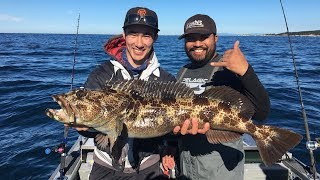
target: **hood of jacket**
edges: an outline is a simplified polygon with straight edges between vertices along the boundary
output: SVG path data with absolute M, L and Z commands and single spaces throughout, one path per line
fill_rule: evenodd
M 114 70 L 115 72 L 119 70 L 120 69 L 124 79 L 131 79 L 132 77 L 125 67 L 123 65 L 124 63 L 122 57 L 122 53 L 125 53 L 125 47 L 126 49 L 125 40 L 122 35 L 118 35 L 109 39 L 105 45 L 104 44 L 104 49 L 107 54 L 113 58 L 110 62 L 114 65 Z M 156 56 L 154 50 L 147 61 L 147 69 L 143 70 L 138 79 L 147 80 L 152 73 L 153 74 L 158 77 L 160 77 L 160 71 L 159 69 L 160 65 Z

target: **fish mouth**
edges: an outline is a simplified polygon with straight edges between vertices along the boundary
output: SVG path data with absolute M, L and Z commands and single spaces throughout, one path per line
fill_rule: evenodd
M 78 116 L 78 114 L 74 107 L 62 96 L 64 95 L 53 95 L 52 97 L 54 101 L 58 103 L 61 108 L 62 109 L 47 109 L 46 111 L 46 115 L 61 122 L 71 124 L 75 122 Z
M 63 109 L 67 115 L 70 115 L 71 109 L 70 109 L 68 104 L 65 98 L 64 98 L 60 95 L 53 95 L 52 97 L 54 101 L 58 103 L 62 110 Z
M 54 113 L 55 115 L 54 111 L 56 110 L 47 108 L 45 111 L 46 115 L 51 118 L 54 119 L 55 119 Z
M 64 113 L 62 109 L 51 109 L 47 108 L 45 112 L 47 116 L 60 122 L 64 123 L 68 123 L 68 121 L 69 117 L 68 119 L 65 113 Z

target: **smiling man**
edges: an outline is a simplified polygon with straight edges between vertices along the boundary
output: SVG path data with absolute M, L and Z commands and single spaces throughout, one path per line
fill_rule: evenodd
M 104 49 L 111 59 L 98 66 L 89 76 L 85 84 L 85 88 L 92 89 L 102 89 L 106 84 L 106 82 L 120 80 L 139 79 L 147 81 L 175 81 L 175 77 L 161 68 L 153 48 L 154 43 L 158 37 L 158 19 L 155 12 L 147 8 L 139 7 L 135 7 L 128 11 L 125 18 L 122 35 L 113 37 L 105 44 Z M 111 152 L 109 147 L 107 135 L 91 132 L 87 128 L 77 127 L 78 132 L 84 136 L 95 138 L 94 162 L 90 177 L 90 179 L 162 179 L 163 173 L 160 167 L 160 163 L 161 159 L 159 150 L 163 143 L 164 137 L 145 139 L 141 139 L 127 138 L 125 128 L 115 143 Z
M 180 69 L 177 77 L 178 81 L 183 82 L 194 90 L 195 94 L 200 94 L 214 86 L 228 86 L 238 91 L 246 96 L 253 103 L 255 112 L 252 118 L 256 120 L 265 120 L 270 110 L 270 103 L 268 94 L 242 52 L 239 47 L 239 41 L 235 42 L 233 48 L 226 51 L 223 56 L 216 53 L 216 48 L 218 40 L 217 29 L 214 20 L 207 15 L 201 14 L 196 14 L 188 19 L 185 23 L 184 32 L 178 39 L 184 39 L 185 51 L 191 62 Z M 188 179 L 197 180 L 213 180 L 217 179 L 232 180 L 242 180 L 244 169 L 244 157 L 243 142 L 241 134 L 225 131 L 208 130 L 210 125 L 198 128 L 198 123 L 196 119 L 188 120 L 180 127 L 179 126 L 174 129 L 174 133 L 181 132 L 180 147 L 180 165 L 182 175 Z M 204 133 L 214 136 L 222 136 L 230 138 L 230 141 L 215 144 L 209 143 Z M 188 128 L 190 123 L 192 124 L 191 129 Z

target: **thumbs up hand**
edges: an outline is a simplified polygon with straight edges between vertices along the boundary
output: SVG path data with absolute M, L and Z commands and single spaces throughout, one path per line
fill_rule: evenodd
M 224 67 L 233 72 L 241 76 L 243 76 L 246 72 L 249 66 L 249 64 L 246 59 L 239 46 L 239 41 L 237 40 L 234 44 L 234 45 L 233 49 L 226 50 L 222 58 L 222 61 L 218 62 L 212 62 L 211 65 L 212 66 Z

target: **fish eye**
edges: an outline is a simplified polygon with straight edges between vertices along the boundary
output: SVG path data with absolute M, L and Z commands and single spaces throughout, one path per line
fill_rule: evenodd
M 83 89 L 78 90 L 76 92 L 76 96 L 77 98 L 81 98 L 85 96 L 86 95 L 86 91 Z

